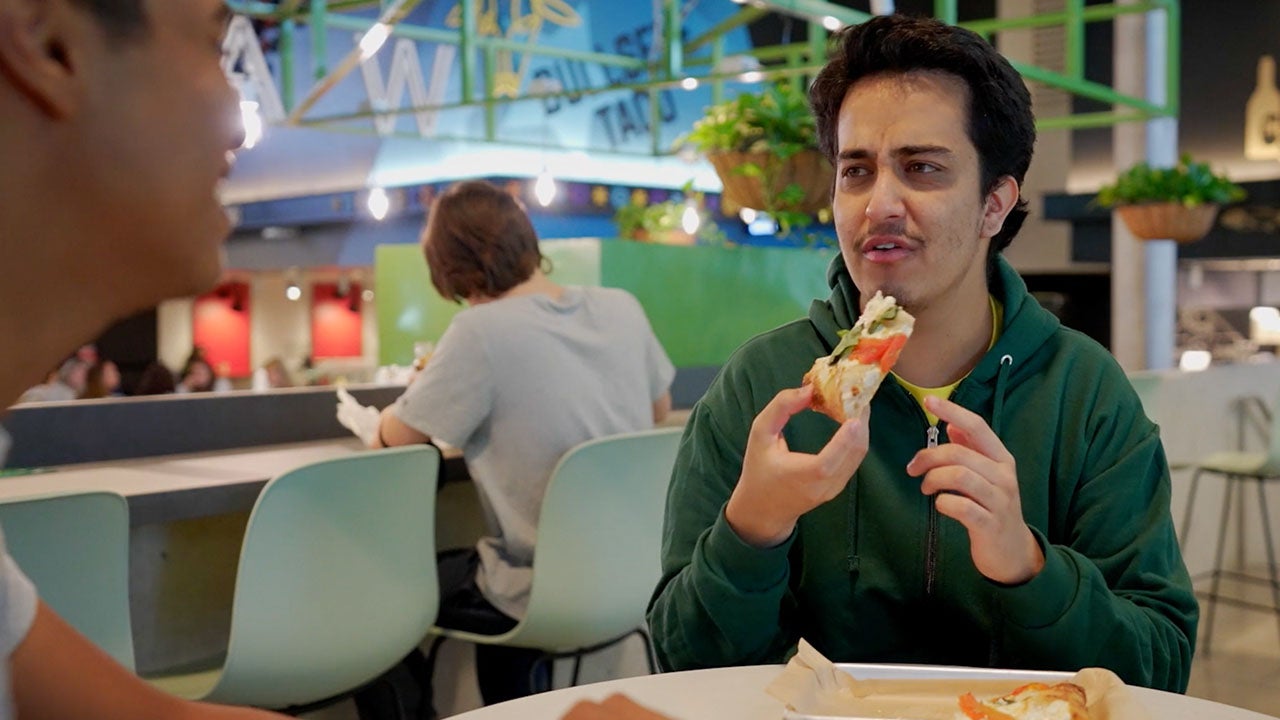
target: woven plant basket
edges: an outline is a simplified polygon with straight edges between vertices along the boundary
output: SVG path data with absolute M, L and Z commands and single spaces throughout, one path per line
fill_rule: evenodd
M 696 237 L 682 230 L 650 232 L 641 228 L 632 234 L 632 239 L 641 242 L 672 245 L 696 245 Z
M 1203 204 L 1191 207 L 1174 202 L 1117 206 L 1117 210 L 1128 228 L 1136 237 L 1148 240 L 1171 239 L 1181 243 L 1194 242 L 1204 237 L 1213 226 L 1219 209 L 1216 204 Z
M 769 153 L 720 152 L 710 153 L 708 157 L 723 184 L 722 201 L 728 211 L 733 212 L 741 208 L 767 210 L 770 206 L 769 198 L 776 198 L 792 181 L 804 189 L 806 195 L 798 205 L 775 209 L 813 213 L 830 206 L 835 170 L 817 150 L 805 150 L 780 162 Z M 767 188 L 763 177 L 753 177 L 737 173 L 735 169 L 747 163 L 754 163 L 764 170 L 766 177 L 777 166 Z

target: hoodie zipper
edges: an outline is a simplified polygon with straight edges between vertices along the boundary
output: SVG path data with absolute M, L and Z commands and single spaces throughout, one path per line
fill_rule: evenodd
M 938 512 L 936 506 L 936 494 L 930 497 L 927 530 L 927 540 L 925 564 L 925 596 L 932 596 L 935 584 L 938 548 Z M 938 444 L 939 430 L 936 424 L 928 428 L 926 434 L 926 448 L 935 448 Z

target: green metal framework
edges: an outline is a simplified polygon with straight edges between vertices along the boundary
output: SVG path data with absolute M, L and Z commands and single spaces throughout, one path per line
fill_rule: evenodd
M 808 20 L 809 34 L 804 42 L 755 48 L 745 53 L 761 61 L 760 82 L 813 75 L 825 60 L 827 36 L 823 21 L 856 24 L 871 18 L 869 14 L 821 0 L 755 0 L 700 36 L 681 43 L 681 0 L 662 0 L 661 57 L 656 63 L 620 54 L 567 50 L 479 34 L 477 23 L 479 0 L 458 0 L 462 22 L 457 30 L 411 25 L 400 21 L 420 0 L 310 0 L 304 9 L 302 0 L 282 0 L 277 4 L 248 0 L 227 0 L 234 12 L 280 22 L 281 94 L 291 124 L 340 130 L 350 120 L 386 114 L 401 114 L 475 106 L 485 108 L 485 140 L 497 141 L 494 109 L 497 104 L 622 91 L 649 92 L 650 127 L 656 127 L 657 93 L 691 78 L 711 85 L 713 102 L 723 99 L 725 81 L 742 82 L 741 74 L 716 72 L 725 56 L 723 38 L 729 32 L 774 12 Z M 1130 4 L 1085 5 L 1085 0 L 1067 0 L 1064 11 L 1017 18 L 972 20 L 958 23 L 957 0 L 935 0 L 934 17 L 972 30 L 989 39 L 1002 32 L 1061 26 L 1066 38 L 1065 68 L 1062 72 L 1019 62 L 1012 63 L 1026 79 L 1114 106 L 1112 111 L 1039 118 L 1036 125 L 1042 130 L 1096 127 L 1177 115 L 1179 106 L 1180 0 L 1147 0 Z M 391 26 L 391 36 L 458 46 L 463 101 L 308 117 L 313 104 L 359 64 L 357 47 L 335 68 L 326 67 L 328 29 L 368 32 L 376 21 Z M 1156 104 L 1084 78 L 1085 23 L 1110 21 L 1120 16 L 1160 11 L 1166 14 L 1165 104 Z M 538 57 L 590 62 L 621 69 L 648 71 L 648 80 L 593 89 L 507 94 L 496 91 L 497 54 L 503 51 Z M 313 62 L 308 75 L 315 81 L 304 98 L 297 99 L 299 70 L 293 53 L 304 26 L 309 32 Z M 653 132 L 653 155 L 669 153 Z M 377 21 L 367 16 L 369 9 L 379 9 Z

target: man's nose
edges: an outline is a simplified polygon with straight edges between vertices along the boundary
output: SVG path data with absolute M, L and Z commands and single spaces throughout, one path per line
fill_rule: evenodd
M 866 215 L 873 224 L 894 220 L 902 217 L 905 212 L 904 208 L 902 190 L 898 179 L 892 172 L 881 172 L 876 175 L 867 203 Z

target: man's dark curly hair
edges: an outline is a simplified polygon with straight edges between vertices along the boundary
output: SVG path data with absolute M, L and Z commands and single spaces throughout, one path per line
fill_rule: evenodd
M 1002 176 L 1012 176 L 1021 186 L 1031 161 L 1036 134 L 1029 92 L 1018 71 L 985 40 L 971 31 L 928 18 L 887 15 L 844 29 L 833 35 L 829 61 L 818 74 L 808 93 L 817 124 L 819 147 L 833 164 L 838 151 L 836 135 L 840 108 L 850 88 L 861 79 L 877 74 L 919 71 L 942 71 L 961 78 L 969 88 L 968 135 L 976 148 L 980 163 L 980 197 L 985 198 Z M 994 269 L 995 256 L 1010 244 L 1027 215 L 1027 200 L 1020 198 L 991 242 L 988 255 L 988 269 Z

